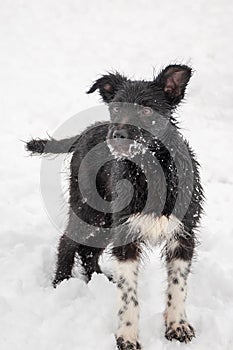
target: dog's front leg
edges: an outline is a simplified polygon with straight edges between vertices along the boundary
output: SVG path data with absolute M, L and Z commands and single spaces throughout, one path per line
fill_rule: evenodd
M 193 327 L 188 323 L 185 307 L 185 302 L 187 294 L 187 280 L 190 270 L 191 262 L 193 254 L 194 244 L 192 237 L 189 238 L 175 241 L 173 247 L 168 244 L 167 247 L 167 265 L 168 279 L 167 300 L 167 304 L 165 314 L 166 333 L 165 335 L 168 340 L 177 340 L 181 342 L 190 342 L 195 335 Z M 173 249 L 174 245 L 176 249 Z
M 117 247 L 113 249 L 113 254 L 116 258 L 116 280 L 118 292 L 118 312 L 119 322 L 118 329 L 116 334 L 117 346 L 119 350 L 131 350 L 142 349 L 138 341 L 138 329 L 139 309 L 137 291 L 138 268 L 139 268 L 140 255 L 139 250 L 137 245 L 132 243 L 122 247 Z

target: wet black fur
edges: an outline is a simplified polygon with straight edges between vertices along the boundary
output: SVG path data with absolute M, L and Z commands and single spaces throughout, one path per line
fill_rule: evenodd
M 167 248 L 166 258 L 169 262 L 173 257 L 191 261 L 195 246 L 195 230 L 199 223 L 202 211 L 203 192 L 199 175 L 199 165 L 192 150 L 187 141 L 183 139 L 173 113 L 184 96 L 186 87 L 192 73 L 190 67 L 179 65 L 172 65 L 165 68 L 153 81 L 132 81 L 117 73 L 104 75 L 93 84 L 88 93 L 98 90 L 104 102 L 110 105 L 111 122 L 99 122 L 88 128 L 81 134 L 65 140 L 45 140 L 35 139 L 27 142 L 27 150 L 32 153 L 49 154 L 73 152 L 71 163 L 70 192 L 70 210 L 68 226 L 60 241 L 58 252 L 57 271 L 53 282 L 55 287 L 60 281 L 70 278 L 76 252 L 78 253 L 88 281 L 94 272 L 101 273 L 98 262 L 98 258 L 109 243 L 114 242 L 115 246 L 112 250 L 112 254 L 119 260 L 139 259 L 143 239 L 138 240 L 138 233 L 136 231 L 132 242 L 124 245 L 124 240 L 127 235 L 127 225 L 118 226 L 126 221 L 130 215 L 139 213 L 169 216 L 172 212 L 184 225 L 183 234 L 177 237 L 180 243 L 179 247 L 171 253 Z M 146 163 L 147 172 L 152 174 L 152 186 L 148 191 L 148 186 L 145 173 L 140 166 L 126 159 L 115 159 L 106 163 L 98 173 L 96 184 L 99 193 L 103 199 L 110 201 L 124 193 L 124 188 L 118 188 L 116 193 L 117 182 L 122 179 L 127 179 L 132 183 L 134 190 L 133 198 L 129 205 L 121 211 L 112 214 L 102 212 L 92 208 L 84 201 L 78 185 L 78 171 L 83 158 L 96 145 L 113 137 L 114 130 L 123 130 L 127 132 L 128 138 L 140 141 L 142 136 L 146 146 L 158 160 L 166 179 L 165 188 L 161 178 L 161 174 L 158 166 L 147 162 L 143 155 L 139 154 L 135 156 L 140 163 Z M 127 105 L 150 107 L 153 111 L 152 115 L 141 119 L 140 124 L 145 125 L 147 131 L 132 127 L 131 122 L 138 112 Z M 99 154 L 94 154 L 86 169 L 86 185 L 92 173 L 92 167 L 99 161 L 111 154 L 107 145 L 100 160 Z M 161 196 L 166 193 L 165 205 L 159 213 Z M 176 164 L 180 164 L 183 169 L 183 173 L 178 175 Z M 174 213 L 174 207 L 180 190 L 181 197 Z M 114 108 L 120 103 L 122 107 L 120 111 L 114 114 Z M 90 232 L 87 232 L 86 225 L 82 225 L 83 221 L 90 225 Z M 187 205 L 186 214 L 182 214 L 183 205 Z M 187 152 L 183 151 L 182 144 L 187 145 Z M 149 199 L 149 190 L 154 195 Z M 149 201 L 148 207 L 144 209 L 144 205 Z M 80 242 L 81 236 L 83 245 L 75 242 Z M 99 238 L 99 227 L 102 233 Z M 155 124 L 151 123 L 155 117 Z M 126 112 L 122 114 L 124 107 Z M 89 233 L 94 235 L 88 237 Z

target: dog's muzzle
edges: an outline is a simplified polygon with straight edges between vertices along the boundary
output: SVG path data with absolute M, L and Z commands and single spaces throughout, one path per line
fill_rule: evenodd
M 117 130 L 113 130 L 112 134 L 112 138 L 116 140 L 117 139 L 126 139 L 128 138 L 128 134 L 126 129 L 115 129 Z
M 107 144 L 111 152 L 115 157 L 120 158 L 125 157 L 129 157 L 131 158 L 142 151 L 142 145 L 141 145 L 134 140 L 129 134 L 128 130 L 123 126 L 123 127 L 114 127 L 110 128 L 107 137 Z

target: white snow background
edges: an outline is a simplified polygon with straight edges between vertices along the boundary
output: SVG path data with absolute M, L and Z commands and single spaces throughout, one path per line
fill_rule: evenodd
M 57 350 L 94 349 L 109 350 L 115 348 L 114 331 L 116 326 L 115 287 L 103 276 L 94 276 L 89 285 L 76 278 L 64 282 L 55 291 L 51 286 L 55 260 L 55 253 L 59 234 L 46 215 L 40 193 L 40 157 L 28 157 L 21 141 L 34 137 L 46 137 L 46 132 L 52 134 L 56 127 L 74 114 L 99 103 L 98 94 L 85 95 L 92 81 L 107 70 L 116 69 L 135 78 L 152 79 L 153 67 L 157 71 L 166 64 L 180 62 L 191 64 L 195 70 L 187 91 L 186 103 L 182 105 L 177 113 L 184 133 L 194 148 L 202 166 L 201 172 L 206 195 L 205 214 L 199 234 L 201 242 L 189 281 L 189 291 L 187 309 L 190 321 L 196 329 L 197 337 L 191 344 L 170 343 L 164 337 L 163 310 L 166 285 L 166 274 L 157 249 L 141 270 L 139 289 L 141 308 L 140 330 L 144 350 L 197 349 L 229 350 L 233 348 L 233 198 L 232 162 L 233 67 L 233 5 L 232 0 L 179 0 L 175 1 L 109 0 L 88 1 L 80 0 L 1 0 L 0 5 L 0 124 L 1 136 L 0 189 L 0 350 Z M 89 120 L 80 120 L 80 131 L 89 124 Z

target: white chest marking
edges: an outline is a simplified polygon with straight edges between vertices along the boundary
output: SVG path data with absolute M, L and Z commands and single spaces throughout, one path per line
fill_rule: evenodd
M 139 234 L 139 237 L 145 240 L 154 245 L 154 244 L 159 243 L 165 239 L 168 241 L 174 237 L 174 234 L 182 230 L 183 224 L 173 215 L 169 216 L 168 218 L 165 216 L 156 217 L 152 214 L 137 214 L 132 216 L 125 222 L 129 225 L 131 233 L 136 232 Z

